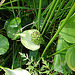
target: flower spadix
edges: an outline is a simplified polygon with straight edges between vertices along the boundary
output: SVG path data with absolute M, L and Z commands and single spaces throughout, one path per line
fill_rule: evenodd
M 21 43 L 27 48 L 34 51 L 39 49 L 40 47 L 40 43 L 41 45 L 44 41 L 41 35 L 38 30 L 34 29 L 30 29 L 32 30 L 27 30 L 20 34 L 21 38 Z

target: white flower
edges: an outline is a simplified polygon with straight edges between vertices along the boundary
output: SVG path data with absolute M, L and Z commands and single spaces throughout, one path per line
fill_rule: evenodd
M 28 71 L 23 69 L 19 68 L 13 70 L 6 68 L 5 68 L 4 72 L 5 70 L 5 75 L 31 75 Z
M 20 34 L 21 38 L 21 43 L 27 48 L 33 51 L 38 50 L 40 47 L 40 45 L 34 44 L 32 40 L 31 39 L 31 34 L 36 31 L 38 32 L 38 30 L 34 29 L 30 29 L 32 30 L 27 30 Z

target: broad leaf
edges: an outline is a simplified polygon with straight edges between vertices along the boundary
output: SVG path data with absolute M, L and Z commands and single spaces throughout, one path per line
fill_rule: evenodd
M 74 72 L 75 70 L 75 46 L 70 48 L 69 48 L 67 52 L 66 53 L 66 60 L 67 64 L 71 70 L 72 69 Z
M 7 36 L 13 40 L 15 40 L 20 36 L 18 35 L 17 34 L 17 33 L 21 28 L 20 22 L 21 24 L 21 19 L 17 17 L 18 18 L 15 18 L 11 20 L 10 19 L 6 21 L 4 27 L 7 32 Z
M 7 51 L 9 48 L 9 43 L 7 38 L 1 34 L 0 35 L 0 55 L 4 54 L 6 51 L 7 53 Z
M 60 33 L 61 37 L 65 39 L 63 40 L 65 40 L 70 43 L 75 43 L 75 12 L 68 20 L 63 28 Z M 61 26 L 61 23 L 65 20 L 62 20 L 60 24 Z
M 66 68 L 65 63 L 66 65 L 65 60 L 65 58 L 66 50 L 64 51 L 59 54 L 55 55 L 54 60 L 54 70 L 58 72 L 64 73 L 64 68 Z M 57 47 L 56 51 L 58 51 L 69 46 L 70 45 L 66 42 L 65 42 L 63 38 L 59 37 Z M 68 70 L 69 72 L 69 69 Z

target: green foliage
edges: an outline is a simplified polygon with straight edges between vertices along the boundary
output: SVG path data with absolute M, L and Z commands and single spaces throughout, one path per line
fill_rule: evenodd
M 29 6 L 34 7 L 33 2 L 33 0 L 30 0 L 27 2 Z M 47 0 L 43 0 L 43 2 L 42 7 L 46 7 L 47 5 Z M 35 0 L 36 8 L 39 8 L 39 1 L 41 0 L 37 0 L 36 2 Z
M 9 48 L 9 43 L 7 38 L 1 34 L 0 35 L 0 55 L 4 54 L 6 51 L 7 53 L 7 51 Z
M 17 17 L 18 18 L 15 18 L 11 20 L 10 19 L 5 22 L 5 26 L 4 26 L 7 32 L 7 36 L 13 40 L 16 40 L 17 39 L 19 35 L 17 35 L 17 33 L 21 28 L 21 24 L 20 26 L 21 20 L 21 19 Z
M 65 68 L 66 70 L 67 64 L 65 67 L 66 62 L 65 61 L 65 55 L 67 50 L 65 50 L 60 53 L 56 55 L 55 54 L 54 61 L 54 70 L 61 73 L 64 73 Z M 59 37 L 57 47 L 56 51 L 60 51 L 60 50 L 69 46 L 70 45 L 66 42 L 65 41 L 62 37 Z M 69 67 L 68 70 L 65 72 L 69 72 Z M 71 71 L 70 70 L 70 72 L 71 72 Z
M 24 61 L 28 60 L 29 61 L 25 64 L 29 66 L 25 69 L 29 70 L 30 73 L 34 75 L 36 75 L 34 74 L 38 75 L 39 72 L 40 75 L 43 74 L 49 74 L 51 70 L 50 68 L 49 61 L 48 63 L 45 59 L 44 61 L 44 58 L 42 58 L 42 62 L 43 64 L 41 68 L 40 66 L 39 62 L 40 64 L 40 59 L 39 59 L 36 61 L 34 61 L 32 56 L 31 56 L 30 60 L 27 53 L 26 55 L 20 52 L 19 53 L 23 59 L 23 61 Z M 38 67 L 39 65 L 39 69 Z M 38 70 L 37 71 L 37 69 L 38 69 Z
M 72 69 L 74 72 L 75 70 L 75 46 L 70 48 L 69 48 L 67 52 L 66 53 L 66 60 L 67 64 L 71 70 Z
M 0 69 L 1 67 L 4 71 L 8 72 L 7 75 L 9 74 L 13 74 L 14 72 L 14 75 L 22 74 L 21 71 L 25 73 L 24 74 L 29 75 L 24 72 L 26 71 L 22 69 L 14 69 L 20 67 L 25 68 L 33 75 L 57 75 L 62 73 L 63 75 L 67 75 L 74 73 L 71 71 L 75 71 L 75 66 L 74 61 L 75 55 L 75 27 L 74 22 L 75 24 L 75 1 L 73 0 L 35 0 L 18 0 L 12 1 L 10 0 L 8 3 L 8 0 L 4 2 L 6 3 L 1 4 L 0 11 L 1 16 L 0 17 L 1 22 L 0 23 L 0 66 L 1 64 Z M 8 69 L 10 68 L 5 69 L 2 67 L 1 66 L 13 67 L 11 68 L 14 70 Z M 7 39 L 8 37 L 10 44 L 10 49 L 9 47 L 9 44 Z M 0 75 L 3 75 L 1 71 Z M 57 42 L 57 38 L 58 40 L 58 45 Z M 21 38 L 21 39 L 18 38 L 22 37 Z M 12 39 L 9 39 L 10 37 Z M 6 54 L 3 53 L 7 52 L 6 53 Z M 19 53 L 19 54 L 16 53 L 20 52 Z M 52 56 L 55 55 L 54 57 Z M 5 21 L 5 25 L 4 23 Z M 43 39 L 44 37 L 44 41 Z M 57 45 L 57 49 L 56 47 Z M 20 56 L 21 54 L 21 58 Z M 4 13 L 5 12 L 7 13 Z M 61 20 L 63 21 L 60 21 Z M 13 41 L 14 40 L 16 41 Z M 22 42 L 19 42 L 20 41 Z M 24 53 L 21 53 L 22 52 Z
M 64 39 L 65 40 L 70 43 L 75 43 L 75 12 L 67 21 L 64 27 L 61 31 L 60 34 Z M 65 19 L 61 21 L 60 26 L 62 22 L 63 24 L 63 22 Z

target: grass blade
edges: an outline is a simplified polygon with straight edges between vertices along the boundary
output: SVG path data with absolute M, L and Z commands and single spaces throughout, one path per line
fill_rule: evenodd
M 65 25 L 66 21 L 68 20 L 75 10 L 75 2 L 67 16 L 66 17 L 64 21 L 61 25 L 59 29 L 57 31 L 53 37 L 49 42 L 45 48 L 41 56 L 42 58 L 43 56 L 44 55 L 46 51 L 54 40 L 57 36 L 61 30 Z

